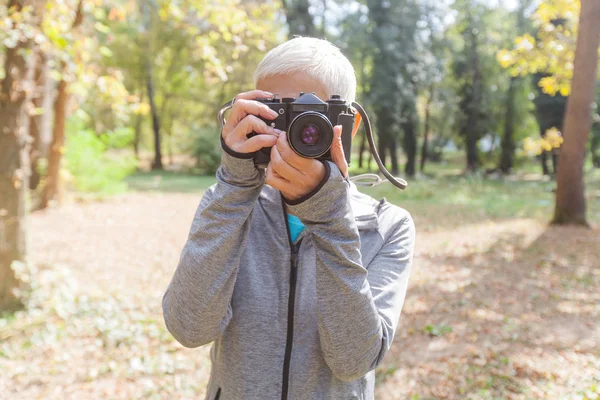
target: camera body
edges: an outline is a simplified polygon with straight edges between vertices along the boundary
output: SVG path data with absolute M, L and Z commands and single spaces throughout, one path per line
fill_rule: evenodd
M 299 98 L 280 98 L 276 95 L 272 98 L 256 99 L 278 113 L 278 117 L 272 121 L 259 116 L 266 124 L 283 131 L 287 131 L 287 139 L 292 149 L 299 155 L 306 158 L 314 158 L 320 160 L 332 160 L 330 149 L 333 142 L 333 126 L 342 125 L 342 144 L 346 160 L 350 165 L 352 135 L 355 119 L 355 115 L 351 107 L 338 95 L 332 95 L 330 99 L 325 102 L 320 99 L 313 93 L 300 93 Z M 261 149 L 254 154 L 254 164 L 260 167 L 266 167 L 270 160 L 271 147 Z M 258 133 L 253 132 L 247 135 L 251 137 Z

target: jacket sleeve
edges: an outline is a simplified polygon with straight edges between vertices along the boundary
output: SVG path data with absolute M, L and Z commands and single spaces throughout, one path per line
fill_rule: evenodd
M 264 171 L 255 168 L 251 155 L 236 153 L 224 145 L 220 166 L 216 173 L 217 183 L 206 191 L 195 214 L 188 237 L 183 249 L 175 272 L 162 299 L 163 314 L 167 328 L 177 341 L 187 347 L 196 347 L 209 343 L 220 336 L 233 316 L 230 302 L 235 284 L 240 257 L 246 241 L 251 216 L 264 181 Z
M 316 284 L 318 315 L 318 328 L 321 346 L 325 360 L 335 376 L 344 381 L 356 380 L 378 366 L 391 346 L 405 297 L 413 255 L 415 236 L 415 228 L 411 216 L 404 211 L 395 226 L 383 239 L 383 246 L 368 266 L 368 270 L 361 264 L 360 239 L 349 200 L 349 184 L 341 175 L 336 165 L 327 161 L 328 180 L 299 203 L 288 202 L 289 210 L 301 219 L 312 237 L 316 254 Z

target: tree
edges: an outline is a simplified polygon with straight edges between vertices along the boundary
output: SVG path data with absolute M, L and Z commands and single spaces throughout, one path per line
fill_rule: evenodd
M 498 167 L 503 174 L 507 174 L 511 172 L 513 167 L 515 150 L 515 127 L 517 112 L 516 103 L 517 92 L 521 82 L 518 76 L 511 76 L 509 83 L 509 87 L 506 96 L 505 114 L 504 123 L 504 130 L 501 142 L 501 154 Z M 517 28 L 518 34 L 523 34 L 525 29 L 525 12 L 530 4 L 530 0 L 521 0 L 519 6 L 515 12 L 517 23 Z
M 459 31 L 462 38 L 462 48 L 455 58 L 453 65 L 453 71 L 458 83 L 457 94 L 460 99 L 456 127 L 459 133 L 465 139 L 466 153 L 466 170 L 474 173 L 479 167 L 479 159 L 478 142 L 487 131 L 489 124 L 489 114 L 488 100 L 482 56 L 481 42 L 484 34 L 482 22 L 484 10 L 483 6 L 467 0 L 461 4 L 457 3 L 460 12 Z
M 595 168 L 600 168 L 600 85 L 597 86 L 596 93 L 596 106 L 592 120 L 592 128 L 591 135 L 590 148 L 592 163 Z
M 35 110 L 30 116 L 29 127 L 29 135 L 31 138 L 31 143 L 29 155 L 30 169 L 31 173 L 29 183 L 29 189 L 34 190 L 38 187 L 41 177 L 38 168 L 38 162 L 41 157 L 41 144 L 43 107 L 47 96 L 49 96 L 49 92 L 46 88 L 47 71 L 48 69 L 45 57 L 41 51 L 36 51 L 37 60 L 35 62 L 36 68 L 33 80 L 34 89 L 32 92 L 32 105 Z
M 55 198 L 58 192 L 60 176 L 60 168 L 65 138 L 65 130 L 69 97 L 67 77 L 66 76 L 68 65 L 67 61 L 62 60 L 60 64 L 60 74 L 61 78 L 57 86 L 57 92 L 54 104 L 54 119 L 52 135 L 52 141 L 49 148 L 48 167 L 46 178 L 46 185 L 44 186 L 40 200 L 39 208 L 46 208 L 51 200 Z M 83 0 L 79 0 L 73 18 L 71 28 L 72 33 L 83 23 Z
M 420 66 L 417 43 L 417 25 L 421 18 L 421 10 L 418 4 L 410 0 L 392 2 L 385 0 L 367 0 L 372 30 L 372 39 L 374 44 L 373 67 L 371 77 L 369 100 L 375 113 L 378 138 L 378 151 L 384 164 L 389 153 L 391 161 L 391 172 L 398 175 L 399 169 L 397 154 L 399 131 L 404 131 L 402 143 L 407 159 L 404 172 L 409 176 L 414 176 L 416 169 L 417 144 L 416 137 L 418 118 L 416 110 Z
M 586 218 L 586 204 L 584 192 L 583 169 L 585 154 L 585 145 L 590 131 L 591 115 L 591 106 L 594 96 L 596 78 L 598 62 L 598 51 L 600 44 L 600 0 L 582 0 L 579 21 L 579 29 L 574 60 L 573 79 L 571 86 L 571 94 L 568 99 L 564 130 L 564 142 L 561 148 L 561 159 L 558 169 L 555 213 L 553 223 L 558 224 L 571 224 L 588 225 Z
M 515 45 L 510 49 L 504 49 L 498 52 L 497 57 L 501 65 L 509 71 L 512 76 L 520 76 L 531 75 L 536 89 L 536 95 L 534 99 L 535 113 L 541 137 L 544 138 L 549 129 L 555 128 L 562 132 L 564 123 L 565 110 L 573 73 L 573 59 L 575 48 L 575 39 L 577 35 L 577 15 L 579 15 L 579 2 L 570 0 L 549 0 L 538 5 L 531 18 L 532 22 L 536 28 L 535 36 L 525 33 L 515 39 Z M 551 155 L 553 168 L 552 173 L 556 173 L 558 158 L 555 150 L 542 150 L 540 159 L 543 173 L 549 176 L 548 156 Z
M 448 37 L 448 30 L 443 21 L 448 12 L 447 7 L 437 2 L 433 2 L 426 5 L 423 14 L 425 29 L 420 36 L 424 36 L 428 39 L 420 43 L 420 58 L 422 66 L 420 69 L 423 73 L 421 85 L 422 95 L 425 99 L 423 114 L 424 114 L 423 139 L 421 147 L 420 172 L 424 173 L 432 131 L 435 124 L 436 114 L 435 108 L 446 108 L 448 104 L 438 104 L 445 99 L 443 84 L 444 78 L 447 74 L 447 68 L 449 56 L 448 48 L 450 44 Z
M 152 127 L 154 135 L 154 159 L 152 165 L 152 169 L 163 170 L 161 144 L 160 121 L 159 112 L 155 100 L 155 96 L 153 67 L 155 50 L 153 45 L 154 38 L 152 26 L 156 24 L 157 12 L 153 2 L 148 2 L 142 1 L 140 4 L 141 10 L 140 14 L 144 21 L 143 26 L 145 37 L 145 48 L 146 50 L 144 54 L 146 92 L 149 102 L 152 121 Z
M 563 96 L 560 92 L 548 95 L 540 85 L 543 79 L 552 76 L 547 73 L 534 73 L 532 77 L 535 88 L 535 97 L 533 101 L 535 108 L 535 116 L 538 124 L 540 137 L 545 138 L 548 130 L 555 128 L 563 132 L 565 113 L 568 97 Z M 544 175 L 555 175 L 557 170 L 558 157 L 556 151 L 543 149 L 540 155 L 540 159 L 542 167 L 542 171 Z M 548 166 L 548 158 L 550 155 L 552 162 L 552 172 Z
M 313 37 L 317 36 L 317 30 L 312 16 L 309 11 L 310 4 L 309 0 L 282 0 L 282 4 L 284 9 L 288 26 L 288 37 L 292 38 L 296 35 Z
M 6 48 L 4 62 L 4 77 L 1 82 L 0 91 L 0 311 L 12 309 L 19 305 L 12 290 L 19 284 L 13 268 L 13 262 L 24 262 L 27 251 L 27 229 L 26 220 L 27 212 L 26 197 L 30 172 L 29 157 L 29 108 L 32 93 L 30 89 L 33 83 L 36 56 L 35 51 L 30 51 L 33 42 L 27 32 L 36 29 L 40 11 L 39 2 L 22 0 L 10 0 L 7 7 L 8 17 L 12 22 L 12 40 L 5 40 Z

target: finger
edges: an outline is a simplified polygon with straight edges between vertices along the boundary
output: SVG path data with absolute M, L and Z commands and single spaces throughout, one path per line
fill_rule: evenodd
M 224 138 L 225 143 L 232 149 L 239 152 L 257 151 L 256 146 L 262 143 L 267 144 L 267 148 L 273 146 L 276 142 L 280 132 L 271 127 L 254 115 L 249 115 L 241 121 L 230 134 L 225 137 Z M 271 140 L 261 139 L 253 140 L 250 145 L 246 144 L 249 140 L 261 136 L 268 136 L 272 138 Z M 252 132 L 255 132 L 259 134 L 249 139 L 247 135 Z M 248 150 L 252 148 L 255 150 Z
M 272 146 L 271 153 L 270 164 L 273 170 L 279 175 L 283 178 L 289 181 L 296 182 L 303 182 L 304 174 L 286 162 L 281 156 L 278 150 L 277 146 Z
M 270 108 L 265 104 L 253 100 L 239 99 L 234 103 L 228 121 L 231 121 L 231 127 L 235 126 L 244 118 L 248 115 L 256 115 L 265 118 L 263 119 L 272 120 L 278 117 L 278 113 Z
M 244 140 L 248 137 L 246 136 L 252 132 L 277 136 L 279 136 L 279 131 L 277 131 L 272 127 L 266 124 L 264 121 L 253 115 L 248 115 L 244 118 L 240 122 L 231 133 L 231 139 L 235 141 Z
M 282 159 L 284 160 L 293 167 L 303 173 L 311 168 L 313 159 L 303 157 L 294 152 L 294 151 L 290 146 L 287 139 L 287 132 L 282 132 L 279 136 L 279 140 L 277 141 L 277 145 L 278 151 Z
M 245 141 L 241 147 L 243 151 L 248 153 L 257 151 L 265 147 L 274 147 L 278 139 L 277 136 L 272 135 L 268 134 L 259 134 Z
M 242 99 L 250 100 L 260 98 L 271 98 L 273 97 L 273 93 L 261 90 L 253 90 L 251 91 L 250 91 L 238 94 L 234 99 L 234 105 L 237 100 Z
M 290 183 L 279 175 L 276 171 L 274 171 L 273 167 L 270 162 L 267 167 L 266 174 L 266 178 L 265 182 L 269 185 L 278 190 L 282 192 L 286 191 L 290 185 Z
M 331 154 L 332 160 L 338 167 L 343 176 L 347 178 L 348 172 L 348 165 L 345 157 L 343 148 L 341 134 L 342 136 L 342 125 L 334 126 L 334 137 L 331 149 Z

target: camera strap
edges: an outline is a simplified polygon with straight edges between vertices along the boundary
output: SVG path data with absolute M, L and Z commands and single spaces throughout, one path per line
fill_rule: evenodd
M 223 129 L 226 122 L 225 117 L 225 112 L 232 108 L 234 101 L 235 100 L 231 100 L 223 105 L 219 111 L 217 115 L 217 118 L 220 125 L 221 129 Z
M 373 156 L 380 170 L 383 174 L 392 184 L 401 189 L 405 189 L 407 186 L 407 182 L 403 179 L 398 177 L 394 177 L 384 166 L 376 149 L 371 127 L 370 121 L 365 111 L 361 105 L 355 102 L 352 102 L 352 106 L 356 109 L 361 116 L 364 122 L 368 142 Z M 357 176 L 350 178 L 355 184 L 365 186 L 374 186 L 384 182 L 377 174 L 362 174 Z M 366 178 L 374 178 L 375 176 L 378 180 L 372 183 L 361 182 Z

